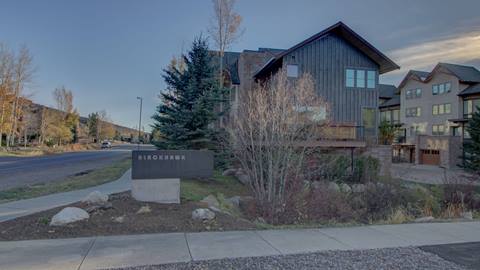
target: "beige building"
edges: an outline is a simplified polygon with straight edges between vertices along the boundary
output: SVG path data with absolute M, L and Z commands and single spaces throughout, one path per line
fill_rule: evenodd
M 421 164 L 441 165 L 447 167 L 452 167 L 458 164 L 461 153 L 462 136 L 463 131 L 458 119 L 463 119 L 464 114 L 462 92 L 467 89 L 480 83 L 480 72 L 473 67 L 443 63 L 438 63 L 431 72 L 415 71 L 411 69 L 398 87 L 400 95 L 400 120 L 405 137 L 404 145 L 415 145 L 415 162 Z

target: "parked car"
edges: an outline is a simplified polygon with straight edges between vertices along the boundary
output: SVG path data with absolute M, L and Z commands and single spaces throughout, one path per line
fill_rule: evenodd
M 101 148 L 103 149 L 107 149 L 112 147 L 111 142 L 107 141 L 103 141 L 105 142 L 102 142 Z

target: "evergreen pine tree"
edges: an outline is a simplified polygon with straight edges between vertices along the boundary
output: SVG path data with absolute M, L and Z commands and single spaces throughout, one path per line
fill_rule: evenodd
M 471 139 L 465 141 L 464 146 L 464 167 L 468 170 L 477 174 L 480 174 L 480 108 L 477 107 L 476 112 L 472 116 L 472 117 L 469 121 L 469 125 L 466 129 L 470 135 Z
M 185 65 L 184 69 L 179 68 L 174 64 L 165 69 L 163 77 L 167 85 L 167 89 L 160 94 L 162 102 L 157 108 L 157 113 L 153 116 L 154 122 L 153 128 L 160 134 L 161 140 L 154 142 L 158 148 L 167 149 L 214 149 L 217 130 L 213 128 L 213 124 L 220 114 L 217 109 L 219 104 L 222 100 L 225 90 L 219 88 L 214 67 L 212 63 L 212 57 L 208 50 L 208 46 L 206 40 L 201 37 L 195 39 L 189 52 L 183 59 Z

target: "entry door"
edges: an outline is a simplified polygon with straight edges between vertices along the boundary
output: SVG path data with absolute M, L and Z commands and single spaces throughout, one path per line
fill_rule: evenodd
M 362 123 L 364 131 L 363 131 L 365 139 L 371 139 L 376 137 L 376 109 L 374 108 L 363 108 L 362 111 Z

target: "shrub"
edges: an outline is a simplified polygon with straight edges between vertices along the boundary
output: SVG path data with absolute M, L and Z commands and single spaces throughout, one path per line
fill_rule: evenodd
M 391 224 L 401 224 L 410 221 L 412 218 L 409 214 L 407 210 L 403 209 L 401 206 L 394 211 L 392 213 L 387 220 L 388 223 Z
M 370 156 L 361 156 L 354 159 L 354 166 L 353 173 L 351 178 L 351 182 L 358 183 L 366 183 L 378 180 L 379 166 L 379 160 Z
M 345 194 L 338 192 L 333 191 L 328 188 L 328 184 L 324 182 L 311 191 L 308 197 L 307 207 L 308 211 L 308 217 L 310 221 L 321 222 L 331 221 L 332 220 L 340 222 L 344 222 L 352 220 L 356 217 L 355 213 L 348 201 Z

